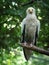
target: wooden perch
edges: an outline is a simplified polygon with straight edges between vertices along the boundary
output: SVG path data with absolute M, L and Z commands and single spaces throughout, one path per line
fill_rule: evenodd
M 26 43 L 23 43 L 19 45 L 23 47 L 24 47 L 33 51 L 40 52 L 38 53 L 44 54 L 49 56 L 49 51 L 42 49 L 33 45 L 32 47 L 27 45 L 24 44 Z

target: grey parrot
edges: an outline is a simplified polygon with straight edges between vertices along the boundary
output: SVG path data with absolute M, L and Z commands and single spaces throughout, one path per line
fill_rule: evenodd
M 21 31 L 22 35 L 21 38 L 21 42 L 25 44 L 25 45 L 33 46 L 31 45 L 36 45 L 36 42 L 39 34 L 40 28 L 40 21 L 37 19 L 35 9 L 33 7 L 29 7 L 26 11 L 27 16 L 26 14 L 26 16 L 21 23 Z M 30 60 L 29 59 L 32 54 L 32 51 L 26 48 L 23 48 L 24 55 L 26 60 Z M 28 44 L 26 44 L 26 43 L 27 43 Z

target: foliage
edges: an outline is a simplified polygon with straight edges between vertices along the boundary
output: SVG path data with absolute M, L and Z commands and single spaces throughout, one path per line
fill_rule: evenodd
M 22 47 L 20 50 L 20 47 L 18 47 L 15 49 L 11 48 L 11 50 L 8 54 L 5 49 L 1 50 L 4 52 L 3 53 L 0 57 L 0 64 L 3 65 L 33 65 L 31 64 L 35 65 L 39 65 L 37 64 L 42 65 L 48 65 L 49 63 L 49 58 L 47 56 L 39 54 L 40 55 L 33 54 L 32 59 L 30 58 L 31 59 L 27 62 L 24 57 L 22 50 Z M 1 57 L 2 55 L 2 59 Z
M 22 48 L 18 46 L 18 44 L 20 40 L 21 35 L 21 31 L 20 24 L 22 20 L 26 15 L 27 14 L 24 14 L 27 8 L 31 6 L 33 6 L 36 10 L 36 12 L 37 16 L 41 23 L 41 27 L 40 34 L 38 39 L 37 46 L 42 47 L 40 48 L 48 49 L 49 45 L 49 1 L 48 0 L 44 1 L 46 0 L 38 0 L 40 1 L 36 0 L 34 2 L 34 3 L 23 6 L 23 4 L 32 1 L 30 0 L 0 0 L 0 48 L 1 48 L 0 52 L 1 56 L 0 57 L 0 61 L 1 63 L 0 64 L 3 65 L 19 65 L 20 62 L 20 65 L 26 65 L 24 64 L 28 65 L 29 62 L 33 64 L 30 64 L 30 65 L 34 64 L 32 65 L 39 65 L 37 64 L 42 65 L 40 64 L 44 65 L 48 65 L 49 63 L 48 62 L 44 63 L 46 61 L 41 61 L 41 62 L 38 60 L 33 59 L 33 62 L 32 60 L 28 61 L 28 63 L 25 61 L 23 56 L 21 55 L 24 55 L 20 52 L 22 52 Z M 19 48 L 19 50 L 17 50 L 17 54 L 15 56 L 14 51 L 11 50 L 11 48 L 17 48 L 15 49 Z M 43 55 L 38 55 L 36 52 L 37 56 L 38 56 L 42 58 L 41 56 Z M 7 49 L 10 50 L 7 54 Z M 46 56 L 42 57 L 47 59 L 47 57 Z M 23 61 L 25 62 L 22 62 Z M 2 63 L 4 64 L 1 64 Z

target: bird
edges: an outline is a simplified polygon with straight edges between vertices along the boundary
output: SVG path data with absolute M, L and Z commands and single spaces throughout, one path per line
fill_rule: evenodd
M 26 17 L 22 20 L 21 25 L 21 43 L 25 43 L 24 44 L 29 46 L 36 45 L 37 40 L 39 35 L 40 27 L 40 22 L 37 17 L 36 14 L 35 8 L 31 7 L 28 7 L 26 11 Z M 24 55 L 26 60 L 28 61 L 32 54 L 32 50 L 26 49 L 28 48 L 23 48 Z

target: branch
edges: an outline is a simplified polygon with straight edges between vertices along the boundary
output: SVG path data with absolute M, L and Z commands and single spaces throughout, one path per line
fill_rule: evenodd
M 35 0 L 31 0 L 31 1 L 26 3 L 22 3 L 21 6 L 25 6 L 33 3 L 34 1 Z
M 19 45 L 23 47 L 24 47 L 33 51 L 40 52 L 38 53 L 44 54 L 49 56 L 49 51 L 42 49 L 33 45 L 32 47 L 27 45 L 24 44 L 26 43 L 23 43 Z

